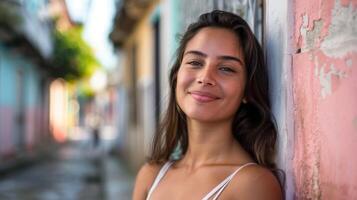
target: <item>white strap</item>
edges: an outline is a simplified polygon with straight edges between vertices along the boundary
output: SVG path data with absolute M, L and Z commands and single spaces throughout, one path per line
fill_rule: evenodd
M 149 200 L 152 194 L 152 193 L 157 186 L 158 184 L 164 176 L 173 163 L 173 162 L 168 161 L 170 162 L 166 162 L 160 170 L 151 188 L 150 189 L 148 194 L 146 200 Z
M 216 194 L 213 199 L 214 200 L 216 200 L 222 192 L 227 186 L 236 174 L 242 169 L 247 166 L 252 165 L 257 163 L 247 163 L 241 166 L 229 176 L 218 185 L 205 196 L 202 200 L 207 200 L 211 198 L 214 194 Z

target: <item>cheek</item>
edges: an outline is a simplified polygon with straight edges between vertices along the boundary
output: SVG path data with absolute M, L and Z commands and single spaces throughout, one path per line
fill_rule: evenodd
M 189 86 L 193 79 L 192 74 L 191 76 L 188 72 L 187 74 L 184 70 L 179 70 L 178 74 L 177 75 L 176 91 L 179 92 L 183 92 L 188 89 Z
M 185 97 L 187 92 L 194 81 L 195 80 L 194 77 L 191 73 L 188 73 L 184 70 L 179 70 L 179 71 L 177 75 L 176 88 L 175 94 L 176 92 L 176 100 L 180 107 L 183 106 Z
M 240 104 L 244 96 L 244 90 L 245 86 L 244 83 L 235 83 L 230 85 L 229 85 L 226 87 L 225 88 L 226 93 L 230 98 L 228 99 L 231 99 L 233 104 L 238 105 Z M 232 85 L 235 85 L 235 87 L 230 86 Z
M 181 104 L 181 101 L 183 97 L 185 89 L 185 84 L 184 84 L 185 82 L 183 78 L 184 78 L 184 77 L 180 71 L 180 69 L 177 75 L 176 84 L 176 88 L 175 92 L 176 96 L 176 100 L 179 105 Z

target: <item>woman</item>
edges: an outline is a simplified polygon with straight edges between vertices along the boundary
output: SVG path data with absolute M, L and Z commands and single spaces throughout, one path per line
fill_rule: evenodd
M 248 24 L 240 17 L 228 12 L 216 10 L 200 16 L 198 21 L 190 25 L 181 40 L 176 59 L 170 74 L 170 98 L 166 114 L 159 130 L 154 139 L 153 148 L 149 162 L 142 167 L 138 174 L 133 195 L 134 200 L 148 199 L 152 200 L 199 199 L 275 199 L 282 199 L 282 191 L 278 180 L 274 174 L 276 170 L 273 158 L 277 135 L 270 110 L 267 73 L 262 51 L 256 39 L 249 28 Z M 171 157 L 177 148 L 181 150 L 181 157 L 175 160 Z

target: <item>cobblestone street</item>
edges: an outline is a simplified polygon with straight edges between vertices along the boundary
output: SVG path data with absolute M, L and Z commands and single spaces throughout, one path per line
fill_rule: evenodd
M 104 154 L 100 149 L 94 149 L 89 143 L 83 142 L 81 143 L 69 144 L 60 149 L 53 159 L 42 161 L 34 165 L 12 173 L 0 179 L 0 199 L 13 200 L 78 200 L 82 199 L 91 200 L 131 199 L 131 194 L 133 182 L 133 177 L 129 175 L 124 166 L 118 159 Z

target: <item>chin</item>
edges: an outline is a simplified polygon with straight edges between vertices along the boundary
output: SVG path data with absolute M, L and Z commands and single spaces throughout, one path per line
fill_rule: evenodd
M 216 111 L 218 110 L 212 111 L 211 111 L 207 109 L 203 110 L 201 109 L 197 110 L 193 109 L 194 110 L 187 110 L 187 112 L 184 111 L 188 120 L 193 120 L 204 123 L 216 123 L 232 121 L 233 117 L 234 117 L 234 113 L 229 113 L 229 112 L 225 110 L 221 112 Z
M 206 112 L 206 114 L 200 113 L 189 113 L 185 115 L 188 117 L 186 118 L 193 120 L 201 122 L 205 122 L 205 123 L 222 121 L 222 118 L 221 118 L 216 115 L 212 115 L 211 113 L 207 114 Z

